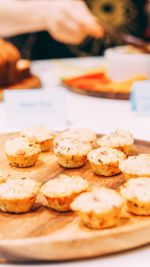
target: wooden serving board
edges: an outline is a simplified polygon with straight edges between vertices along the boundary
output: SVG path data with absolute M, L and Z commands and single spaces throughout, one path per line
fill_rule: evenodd
M 9 86 L 5 88 L 0 87 L 0 101 L 4 100 L 3 99 L 3 96 L 4 90 L 14 90 L 29 89 L 33 89 L 40 88 L 42 86 L 41 83 L 40 78 L 38 76 L 34 75 L 31 74 L 30 76 L 21 80 L 17 83 L 13 85 Z
M 93 257 L 135 248 L 150 243 L 150 217 L 146 217 L 134 216 L 125 212 L 120 222 L 116 227 L 104 230 L 92 230 L 83 225 L 78 217 L 72 212 L 59 213 L 42 206 L 43 199 L 39 196 L 31 212 L 19 215 L 0 212 L 0 252 L 5 259 L 13 261 L 49 260 L 54 260 L 58 261 Z M 84 167 L 77 169 L 73 169 L 67 170 L 59 166 L 54 155 L 51 153 L 42 153 L 35 167 L 23 169 L 12 167 L 10 167 L 3 151 L 3 145 L 7 138 L 15 134 L 6 134 L 4 135 L 0 135 L 0 170 L 9 173 L 15 177 L 26 177 L 34 179 L 43 183 L 55 177 L 61 173 L 64 173 L 70 175 L 76 175 L 78 174 L 88 180 L 92 187 L 98 187 L 104 185 L 111 188 L 117 189 L 124 181 L 123 174 L 108 178 L 106 178 L 94 175 L 88 163 Z M 141 153 L 150 153 L 150 142 L 136 140 L 132 153 L 134 155 Z
M 92 96 L 102 98 L 110 99 L 125 100 L 129 100 L 130 94 L 130 93 L 121 92 L 105 91 L 98 91 L 90 90 L 90 87 L 89 90 L 85 89 L 81 89 L 68 86 L 66 86 L 63 82 L 63 86 L 69 90 L 69 91 L 83 95 Z

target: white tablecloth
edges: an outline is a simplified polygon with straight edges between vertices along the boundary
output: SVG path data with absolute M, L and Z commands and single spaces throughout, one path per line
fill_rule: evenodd
M 149 127 L 150 117 L 139 117 L 136 113 L 131 110 L 129 101 L 109 100 L 85 96 L 74 94 L 62 88 L 65 92 L 67 114 L 71 127 L 85 127 L 93 129 L 97 132 L 104 133 L 109 132 L 117 128 L 127 129 L 131 131 L 134 135 L 137 138 L 150 140 L 150 125 Z M 86 59 L 55 60 L 39 61 L 33 63 L 33 69 L 34 73 L 39 74 L 42 79 L 44 87 L 47 88 L 55 87 L 56 90 L 60 90 L 59 78 L 62 77 L 79 73 L 87 68 L 91 69 L 100 66 L 103 62 L 103 58 L 88 58 Z M 92 260 L 68 263 L 48 264 L 48 266 L 52 266 L 71 267 L 69 266 L 81 267 L 86 264 L 87 266 L 103 266 L 101 267 L 110 266 L 122 266 L 120 267 L 129 266 L 149 266 L 150 259 L 149 246 L 128 252 L 127 252 Z M 0 103 L 0 132 L 8 131 L 14 129 L 6 129 L 6 125 L 5 102 Z M 42 267 L 42 264 L 38 265 Z

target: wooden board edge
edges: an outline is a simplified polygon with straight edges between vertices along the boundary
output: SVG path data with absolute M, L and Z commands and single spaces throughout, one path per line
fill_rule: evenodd
M 127 226 L 125 227 L 121 227 L 122 231 L 113 230 L 111 236 L 110 234 L 106 235 L 107 230 L 103 230 L 103 236 L 100 230 L 99 235 L 97 231 L 96 231 L 95 235 L 90 236 L 87 238 L 82 237 L 77 239 L 66 239 L 60 240 L 57 238 L 50 238 L 49 236 L 36 238 L 29 238 L 14 240 L 0 241 L 0 249 L 2 256 L 7 259 L 12 260 L 12 256 L 17 260 L 51 260 L 56 261 L 81 259 L 94 257 L 111 254 L 135 248 L 145 245 L 148 245 L 150 242 L 149 235 L 150 221 L 146 221 L 148 222 L 142 223 L 142 221 L 140 227 L 138 222 L 136 227 L 131 227 L 130 231 L 126 231 Z M 84 250 L 80 249 L 84 246 Z
M 117 228 L 112 228 L 110 234 L 110 229 L 102 230 L 94 231 L 96 230 L 89 231 L 88 235 L 79 237 L 78 239 L 74 238 L 65 238 L 61 239 L 55 231 L 53 237 L 50 235 L 38 237 L 7 240 L 0 240 L 0 251 L 3 257 L 10 259 L 21 260 L 27 261 L 28 260 L 52 260 L 56 261 L 65 260 L 70 260 L 84 258 L 88 258 L 105 255 L 139 247 L 150 243 L 150 237 L 149 233 L 150 225 L 150 219 L 138 222 L 137 222 L 132 225 L 123 225 Z M 135 143 L 142 145 L 148 145 L 150 148 L 150 142 L 142 140 L 135 139 Z M 71 252 L 69 255 L 67 252 L 71 247 Z M 85 252 L 81 250 L 83 246 L 86 250 Z M 103 245 L 108 248 L 104 251 Z M 17 133 L 9 133 L 10 136 Z M 5 136 L 7 134 L 1 134 L 1 136 Z M 91 252 L 91 246 L 94 247 Z
M 18 82 L 18 84 L 15 84 L 9 87 L 3 88 L 0 87 L 0 101 L 3 101 L 4 97 L 3 99 L 3 94 L 5 90 L 23 90 L 28 89 L 26 90 L 30 89 L 35 90 L 33 89 L 38 89 L 42 88 L 42 83 L 39 77 L 36 75 L 31 74 L 29 77 L 25 78 Z
M 120 93 L 114 92 L 105 92 L 95 91 L 88 89 L 90 90 L 85 89 L 83 90 L 81 89 L 68 86 L 63 82 L 62 81 L 61 85 L 68 90 L 74 93 L 76 93 L 82 95 L 91 96 L 101 98 L 113 99 L 120 100 L 129 100 L 130 96 L 130 94 L 128 93 L 122 93 L 118 92 Z

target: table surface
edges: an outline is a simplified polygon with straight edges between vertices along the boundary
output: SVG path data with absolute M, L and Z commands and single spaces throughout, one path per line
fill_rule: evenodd
M 83 127 L 92 129 L 97 132 L 106 133 L 111 131 L 117 128 L 126 129 L 132 132 L 136 138 L 147 140 L 150 141 L 150 125 L 149 127 L 150 117 L 139 117 L 137 113 L 132 111 L 130 102 L 121 100 L 109 100 L 75 94 L 61 87 L 59 83 L 60 78 L 81 73 L 88 69 L 95 69 L 104 64 L 104 59 L 100 57 L 94 58 L 76 59 L 54 60 L 47 60 L 34 62 L 32 68 L 34 73 L 39 75 L 42 79 L 43 85 L 46 90 L 52 87 L 58 90 L 64 90 L 65 94 L 67 115 L 71 127 Z M 147 262 L 150 261 L 150 255 L 149 250 L 150 246 L 145 246 L 145 247 L 131 251 L 95 259 L 64 263 L 57 263 L 38 264 L 38 266 L 50 266 L 71 267 L 69 266 L 78 267 L 82 267 L 85 263 L 88 266 L 110 266 L 112 267 L 120 264 L 123 267 L 128 265 L 129 266 L 147 266 Z M 10 129 L 6 128 L 6 124 L 5 101 L 0 104 L 0 132 L 4 132 L 16 129 Z M 4 264 L 4 266 L 16 266 L 9 264 Z

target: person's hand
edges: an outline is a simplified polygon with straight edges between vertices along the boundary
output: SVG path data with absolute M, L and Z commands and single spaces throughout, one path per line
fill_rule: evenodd
M 91 36 L 96 38 L 100 38 L 102 37 L 104 33 L 103 29 L 98 23 L 96 19 L 91 13 L 86 4 L 81 0 L 51 0 L 53 1 L 49 1 L 49 10 L 47 10 L 46 14 L 46 26 L 48 31 L 53 38 L 58 41 L 64 43 L 68 44 L 77 45 L 81 43 L 87 36 Z

